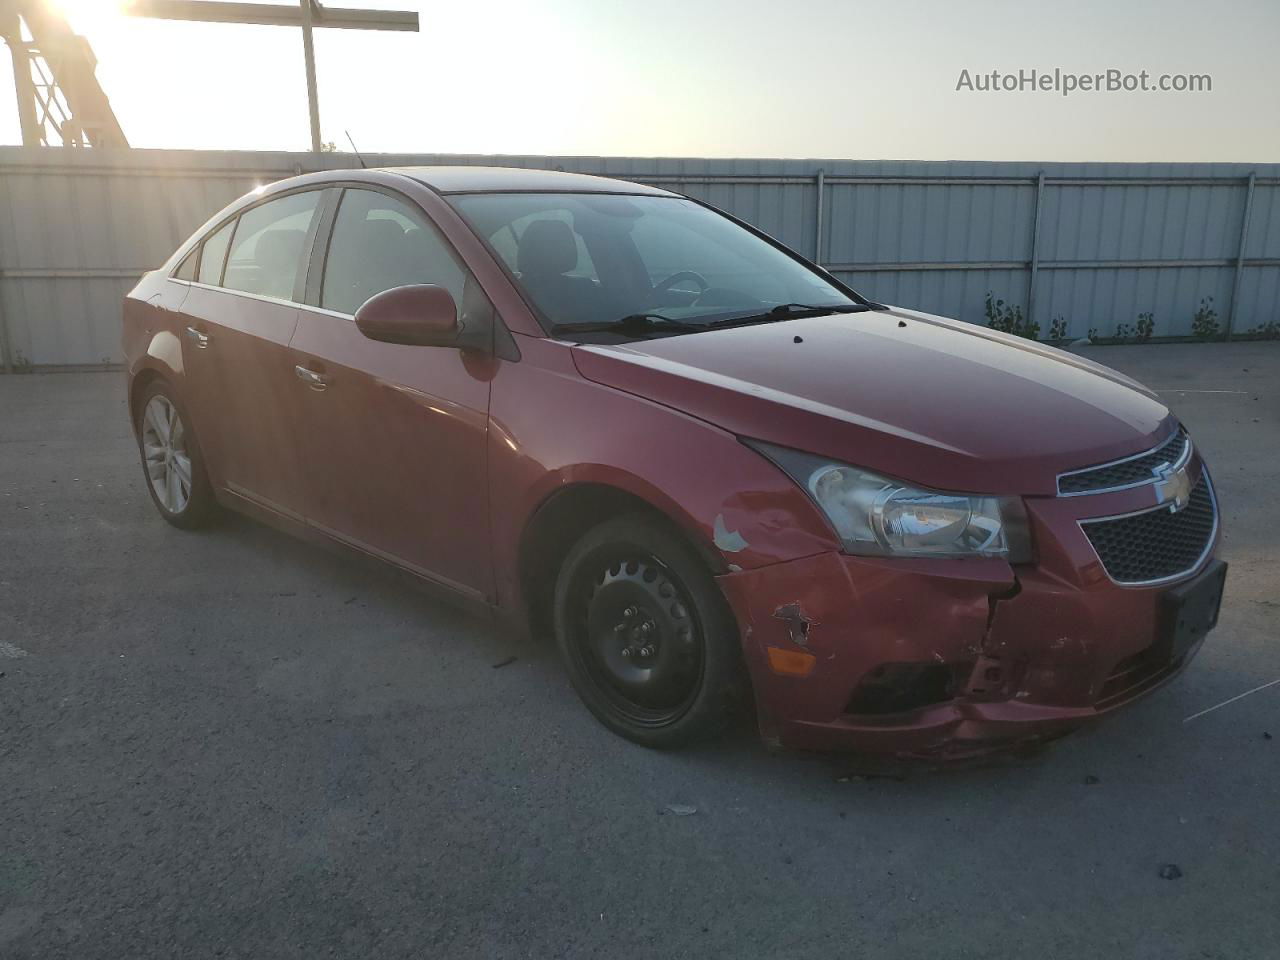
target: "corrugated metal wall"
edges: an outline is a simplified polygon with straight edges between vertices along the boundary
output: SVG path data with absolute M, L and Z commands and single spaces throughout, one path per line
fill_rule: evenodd
M 986 292 L 1031 309 L 1044 337 L 1058 317 L 1070 336 L 1113 335 L 1119 323 L 1132 327 L 1139 312 L 1154 312 L 1156 337 L 1189 336 L 1192 315 L 1203 297 L 1212 297 L 1222 325 L 1242 333 L 1280 320 L 1280 164 L 1057 164 L 962 162 L 596 158 L 521 156 L 378 155 L 365 158 L 371 165 L 477 163 L 555 168 L 641 180 L 706 200 L 742 217 L 824 264 L 869 297 L 982 323 Z M 96 365 L 118 361 L 119 300 L 139 273 L 157 264 L 210 214 L 256 185 L 316 168 L 354 166 L 353 156 L 239 152 L 39 150 L 0 147 L 0 348 L 12 366 Z

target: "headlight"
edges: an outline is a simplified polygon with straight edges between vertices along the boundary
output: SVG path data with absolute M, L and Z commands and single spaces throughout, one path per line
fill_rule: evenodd
M 958 556 L 1003 557 L 1014 563 L 1030 561 L 1030 544 L 1025 511 L 1020 498 L 951 493 L 917 488 L 844 463 L 752 440 L 751 445 L 791 476 L 822 510 L 842 540 L 847 553 L 921 557 Z

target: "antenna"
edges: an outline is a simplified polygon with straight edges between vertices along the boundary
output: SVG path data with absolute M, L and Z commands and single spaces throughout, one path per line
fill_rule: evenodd
M 362 169 L 368 169 L 367 165 L 355 144 L 349 130 L 344 130 L 344 133 L 349 141 Z

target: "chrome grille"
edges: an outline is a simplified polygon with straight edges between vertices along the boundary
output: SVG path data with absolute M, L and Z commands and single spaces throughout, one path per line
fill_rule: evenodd
M 1155 482 L 1154 468 L 1166 463 L 1176 464 L 1189 454 L 1189 439 L 1184 428 L 1180 427 L 1173 435 L 1158 447 L 1146 453 L 1125 459 L 1065 473 L 1058 477 L 1058 495 L 1070 496 L 1132 487 Z
M 1121 517 L 1079 521 L 1080 525 L 1112 580 L 1122 584 L 1145 584 L 1170 579 L 1192 572 L 1203 560 L 1212 544 L 1218 523 L 1216 503 L 1207 471 L 1202 470 L 1201 478 L 1193 489 L 1187 507 L 1172 513 L 1167 506 Z

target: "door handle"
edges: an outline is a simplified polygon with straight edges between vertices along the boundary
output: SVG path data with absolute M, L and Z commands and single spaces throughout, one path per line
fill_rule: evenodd
M 189 326 L 186 329 L 186 336 L 193 341 L 198 349 L 206 349 L 209 345 L 210 341 L 210 337 L 193 327 Z
M 295 373 L 298 378 L 307 384 L 313 390 L 318 391 L 324 391 L 328 385 L 328 378 L 302 365 L 295 365 Z

